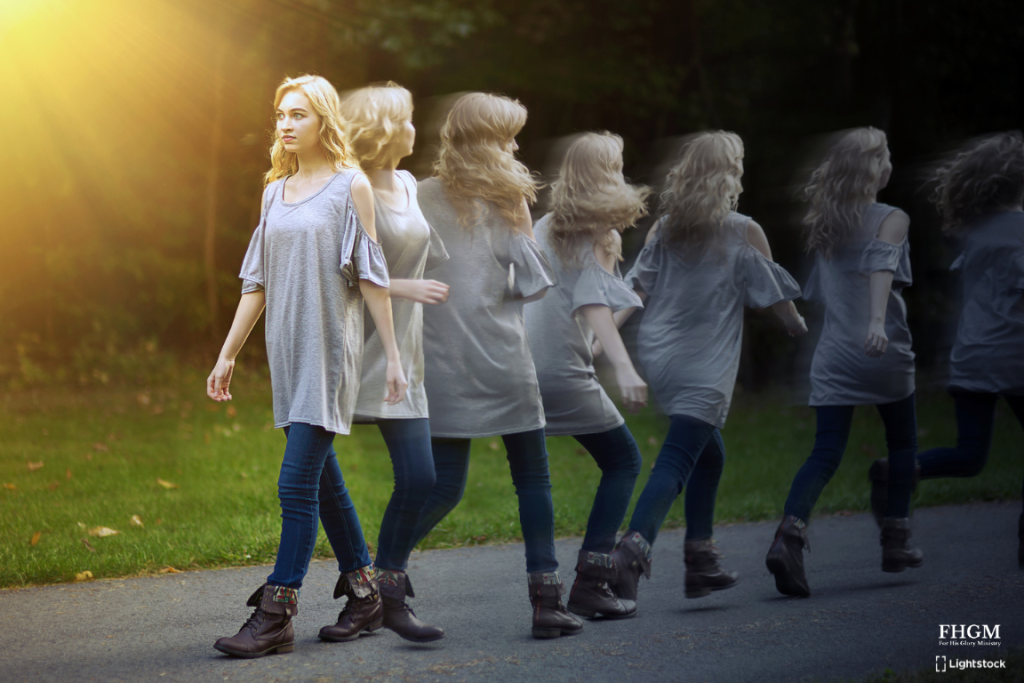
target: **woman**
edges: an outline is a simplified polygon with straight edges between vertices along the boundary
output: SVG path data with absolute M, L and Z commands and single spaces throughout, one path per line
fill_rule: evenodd
M 916 441 L 914 358 L 901 290 L 911 284 L 907 215 L 900 209 L 876 202 L 877 193 L 887 185 L 892 169 L 885 134 L 871 127 L 855 129 L 842 134 L 813 173 L 805 192 L 810 204 L 805 220 L 809 250 L 816 256 L 805 298 L 825 304 L 824 326 L 812 361 L 810 405 L 816 409 L 817 427 L 814 449 L 792 483 L 782 520 L 765 561 L 781 594 L 805 597 L 811 595 L 803 567 L 803 549 L 807 544 L 806 526 L 816 501 L 840 464 L 848 438 L 855 405 L 875 405 L 884 423 L 892 468 L 888 504 L 882 524 L 882 571 L 895 572 L 922 565 L 922 554 L 910 546 L 909 508 Z
M 685 487 L 686 536 L 684 546 L 686 598 L 698 598 L 735 585 L 739 575 L 720 569 L 718 552 L 712 540 L 714 505 L 726 455 L 720 432 L 725 423 L 737 375 L 741 349 L 744 306 L 773 309 L 793 336 L 806 333 L 804 322 L 792 302 L 801 292 L 793 278 L 773 260 L 764 230 L 750 218 L 735 212 L 741 186 L 743 147 L 741 139 L 733 133 L 714 131 L 695 136 L 682 147 L 680 160 L 670 172 L 662 198 L 666 211 L 649 233 L 647 243 L 626 278 L 647 306 L 637 336 L 639 358 L 655 397 L 672 422 L 649 479 L 637 503 L 628 530 L 613 553 L 618 570 L 619 594 L 635 600 L 641 572 L 649 577 L 652 546 L 670 507 Z
M 266 343 L 271 372 L 275 426 L 284 428 L 287 440 L 278 487 L 283 520 L 280 545 L 274 570 L 247 603 L 256 609 L 236 636 L 217 640 L 214 648 L 233 656 L 252 658 L 294 650 L 293 616 L 297 613 L 298 594 L 315 546 L 319 516 L 342 571 L 334 594 L 350 598 L 335 627 L 353 636 L 382 626 L 382 609 L 375 576 L 356 511 L 345 486 L 332 443 L 336 434 L 348 434 L 359 388 L 364 300 L 387 353 L 386 402 L 393 405 L 403 400 L 406 384 L 392 323 L 386 263 L 375 237 L 373 194 L 365 176 L 354 168 L 337 115 L 338 95 L 323 77 L 305 76 L 283 81 L 275 94 L 276 132 L 260 221 L 242 265 L 243 292 L 235 318 L 206 388 L 213 401 L 231 401 L 229 386 L 237 355 L 265 306 L 266 310 Z
M 628 185 L 623 176 L 623 139 L 610 133 L 585 133 L 569 146 L 558 177 L 552 187 L 552 210 L 534 226 L 536 237 L 555 272 L 558 285 L 543 299 L 526 307 L 526 325 L 544 407 L 547 436 L 572 435 L 594 458 L 602 472 L 576 568 L 577 574 L 568 602 L 568 610 L 584 617 L 627 618 L 636 616 L 636 602 L 618 599 L 609 586 L 616 576 L 611 554 L 643 461 L 639 450 L 624 420 L 597 380 L 591 348 L 597 338 L 612 364 L 623 401 L 630 408 L 646 405 L 647 387 L 636 372 L 613 319 L 613 312 L 643 306 L 638 296 L 622 281 L 617 265 L 621 258 L 621 232 L 646 214 L 647 188 Z
M 534 239 L 528 204 L 536 195 L 536 184 L 527 169 L 512 155 L 517 148 L 514 138 L 526 122 L 526 109 L 515 100 L 483 93 L 471 93 L 457 99 L 441 129 L 441 144 L 434 177 L 419 183 L 419 204 L 426 218 L 441 236 L 451 258 L 429 274 L 452 287 L 447 304 L 424 310 L 425 383 L 432 412 L 430 424 L 437 481 L 413 534 L 417 541 L 426 536 L 458 503 L 465 488 L 472 438 L 502 435 L 519 503 L 520 519 L 525 545 L 534 637 L 547 638 L 580 632 L 582 623 L 566 611 L 560 600 L 561 588 L 553 539 L 554 525 L 541 398 L 523 321 L 522 304 L 540 298 L 554 283 L 552 272 Z
M 355 410 L 356 422 L 377 422 L 393 463 L 395 487 L 381 523 L 375 561 L 384 611 L 384 626 L 413 642 L 429 642 L 443 638 L 444 630 L 419 621 L 405 599 L 414 596 L 412 584 L 405 571 L 414 543 L 414 528 L 434 483 L 435 475 L 431 450 L 426 391 L 423 382 L 424 371 L 422 321 L 423 304 L 439 305 L 447 299 L 448 286 L 435 280 L 423 280 L 424 268 L 437 266 L 448 258 L 436 233 L 429 227 L 417 204 L 416 183 L 409 171 L 396 171 L 399 161 L 412 153 L 416 134 L 412 122 L 413 105 L 411 92 L 393 83 L 363 87 L 344 96 L 340 109 L 346 135 L 354 155 L 373 188 L 376 233 L 388 263 L 395 329 L 404 373 L 410 383 L 403 403 L 389 404 L 382 389 L 388 361 L 380 333 L 369 324 L 366 329 L 361 387 Z
M 984 469 L 991 445 L 996 403 L 1001 395 L 1024 427 L 1024 362 L 1021 355 L 1024 331 L 1024 138 L 1019 131 L 992 135 L 972 142 L 938 169 L 933 200 L 943 217 L 945 231 L 961 238 L 963 251 L 952 265 L 963 277 L 963 306 L 950 359 L 949 393 L 953 396 L 958 432 L 956 448 L 934 448 L 917 456 L 919 479 L 976 476 Z M 882 458 L 871 467 L 872 503 L 876 516 L 884 512 L 888 485 L 888 461 Z M 1024 512 L 1019 521 L 1018 563 L 1024 569 Z

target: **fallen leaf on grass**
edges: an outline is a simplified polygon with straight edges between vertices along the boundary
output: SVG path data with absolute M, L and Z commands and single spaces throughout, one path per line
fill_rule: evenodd
M 92 454 L 90 453 L 88 453 L 83 456 L 87 459 L 85 460 L 91 461 L 92 459 Z
M 40 540 L 42 532 L 38 531 L 32 535 L 30 542 L 30 546 L 36 546 Z
M 648 445 L 656 446 L 658 445 L 658 441 L 656 437 L 652 436 L 649 436 L 647 440 Z
M 139 515 L 132 515 L 130 519 L 130 525 L 133 526 L 144 527 L 143 523 Z
M 493 441 L 489 442 L 488 447 L 492 450 L 498 450 L 499 448 L 497 441 Z
M 68 468 L 66 471 L 66 479 L 70 480 L 72 476 L 72 473 L 70 469 Z
M 104 452 L 109 452 L 109 447 L 105 443 L 99 442 L 93 443 L 93 449 L 97 451 Z
M 5 489 L 13 491 L 17 488 L 15 484 L 9 483 L 4 483 L 4 485 L 3 485 Z
M 156 481 L 160 486 L 166 489 L 176 489 L 180 487 L 177 484 L 170 482 L 158 477 Z
M 29 471 L 35 471 L 43 467 L 44 465 L 43 461 L 38 462 L 34 462 L 28 461 L 27 466 Z
M 75 574 L 75 580 L 76 582 L 89 580 L 93 578 L 92 572 L 88 570 Z
M 229 418 L 233 418 L 237 416 L 237 409 L 233 406 L 229 405 L 226 409 L 226 413 Z
M 48 490 L 52 491 L 56 490 L 59 487 L 60 483 L 56 481 L 55 481 L 48 485 Z
M 89 542 L 86 538 L 82 538 L 81 541 L 84 545 L 88 551 L 95 553 L 96 551 L 95 549 Z
M 95 527 L 87 531 L 88 535 L 96 537 L 106 537 L 120 534 L 122 532 L 106 527 L 101 526 L 99 527 Z
M 172 566 L 168 566 L 158 571 L 159 573 L 170 574 L 185 573 L 181 570 L 176 569 Z

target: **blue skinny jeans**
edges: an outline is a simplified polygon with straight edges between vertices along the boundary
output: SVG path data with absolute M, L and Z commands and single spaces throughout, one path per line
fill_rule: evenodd
M 619 427 L 600 433 L 577 435 L 572 437 L 588 451 L 602 471 L 602 476 L 595 496 L 582 546 L 583 550 L 606 554 L 613 550 L 617 532 L 623 522 L 642 464 L 642 455 L 627 426 L 623 424 Z
M 381 522 L 375 563 L 377 567 L 390 570 L 404 571 L 416 542 L 415 533 L 417 523 L 435 483 L 436 479 L 431 447 L 429 420 L 425 418 L 415 419 L 400 419 L 378 420 L 377 424 L 386 444 L 393 464 L 394 480 L 394 489 Z
M 634 509 L 629 528 L 640 533 L 648 542 L 653 543 L 675 499 L 685 490 L 686 540 L 700 540 L 712 537 L 714 510 L 718 485 L 724 468 L 725 450 L 719 430 L 710 424 L 686 415 L 672 415 L 669 430 L 650 476 Z
M 1000 394 L 979 393 L 952 389 L 958 431 L 956 448 L 933 448 L 918 455 L 922 479 L 953 477 L 972 477 L 978 475 L 985 467 L 990 450 L 994 428 L 995 408 Z M 1020 424 L 1024 429 L 1024 395 L 1003 395 Z M 1022 486 L 1022 497 L 1024 497 L 1024 486 Z M 1024 521 L 1024 511 L 1020 517 Z
M 502 435 L 519 504 L 520 523 L 525 545 L 528 572 L 555 572 L 558 567 L 554 546 L 554 518 L 544 430 L 538 429 L 514 434 Z M 431 438 L 436 477 L 436 482 L 421 515 L 413 535 L 415 544 L 422 540 L 443 518 L 455 508 L 463 496 L 467 478 L 472 439 Z
M 297 589 L 301 586 L 314 550 L 318 529 L 318 517 L 324 528 L 331 546 L 337 558 L 340 572 L 346 572 L 367 566 L 371 562 L 357 513 L 345 485 L 333 446 L 335 434 L 315 425 L 294 423 L 284 428 L 287 441 L 278 484 L 278 492 L 282 514 L 281 540 L 274 569 L 267 580 L 269 584 Z
M 795 516 L 806 522 L 823 490 L 838 469 L 848 441 L 855 406 L 820 406 L 816 408 L 817 428 L 814 447 L 811 456 L 806 460 L 793 481 L 785 507 L 785 514 Z M 906 398 L 892 403 L 876 405 L 885 427 L 889 464 L 888 504 L 884 517 L 891 518 L 908 517 L 912 490 L 912 481 L 917 444 L 915 397 L 913 393 Z

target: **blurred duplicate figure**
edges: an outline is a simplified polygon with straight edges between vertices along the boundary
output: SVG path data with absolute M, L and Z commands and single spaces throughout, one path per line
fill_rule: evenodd
M 643 458 L 624 420 L 596 378 L 592 348 L 596 338 L 611 361 L 623 402 L 629 408 L 647 405 L 647 387 L 636 372 L 613 319 L 614 312 L 643 306 L 639 298 L 620 276 L 617 263 L 621 258 L 621 232 L 645 215 L 649 188 L 629 185 L 623 177 L 622 137 L 608 133 L 585 133 L 570 145 L 552 191 L 551 211 L 535 224 L 535 235 L 556 275 L 557 284 L 541 301 L 525 306 L 526 324 L 544 406 L 547 436 L 571 435 L 592 455 L 602 472 L 576 567 L 577 575 L 569 597 L 568 610 L 584 617 L 628 618 L 636 615 L 635 601 L 620 600 L 609 586 L 617 577 L 611 552 L 624 519 Z
M 808 546 L 806 525 L 819 496 L 838 468 L 847 444 L 855 405 L 875 405 L 884 423 L 891 467 L 887 505 L 881 525 L 882 570 L 896 573 L 922 564 L 922 554 L 910 546 L 909 510 L 916 441 L 914 358 L 901 289 L 912 284 L 908 236 L 909 218 L 902 210 L 876 202 L 876 194 L 887 185 L 892 169 L 885 133 L 869 127 L 842 132 L 813 173 L 804 191 L 810 206 L 805 217 L 808 249 L 816 257 L 804 298 L 825 305 L 824 326 L 812 360 L 810 405 L 816 408 L 817 427 L 813 451 L 794 478 L 784 509 L 784 516 L 765 560 L 780 593 L 803 597 L 811 595 L 803 564 L 803 548 Z
M 764 230 L 749 217 L 734 212 L 741 189 L 743 142 L 733 133 L 717 131 L 698 134 L 683 145 L 680 159 L 669 174 L 662 198 L 665 212 L 648 234 L 647 242 L 625 279 L 647 305 L 638 333 L 638 356 L 659 406 L 670 416 L 670 427 L 648 481 L 638 501 L 626 532 L 614 551 L 620 597 L 635 601 L 640 575 L 650 576 L 652 546 L 674 500 L 685 490 L 685 597 L 696 598 L 736 585 L 738 574 L 720 569 L 719 554 L 712 540 L 714 505 L 726 454 L 719 430 L 724 426 L 734 389 L 741 352 L 744 306 L 773 309 L 792 336 L 806 333 L 806 325 L 791 301 L 800 296 L 800 288 L 787 271 L 773 261 Z M 622 321 L 632 312 L 628 309 L 616 315 Z
M 961 239 L 962 253 L 951 266 L 962 275 L 963 297 L 956 338 L 951 352 L 949 389 L 954 401 L 958 433 L 956 448 L 935 448 L 918 454 L 918 474 L 921 479 L 976 476 L 983 470 L 990 450 L 997 399 L 1001 394 L 1024 427 L 1024 211 L 1024 138 L 1019 131 L 993 135 L 972 142 L 937 169 L 933 200 L 943 217 L 945 231 Z M 885 509 L 889 463 L 883 458 L 871 466 L 872 506 L 876 515 Z M 1024 512 L 1019 521 L 1018 563 L 1024 569 Z
M 526 550 L 529 592 L 533 608 L 533 635 L 541 639 L 579 632 L 583 624 L 565 610 L 560 597 L 562 589 L 554 547 L 554 525 L 542 403 L 523 319 L 523 303 L 541 298 L 554 283 L 552 271 L 534 238 L 528 204 L 536 196 L 536 184 L 526 167 L 515 159 L 515 136 L 524 126 L 528 113 L 520 103 L 501 96 L 473 92 L 457 99 L 440 130 L 441 145 L 433 177 L 419 183 L 419 204 L 427 220 L 440 235 L 451 258 L 428 274 L 452 287 L 447 303 L 424 310 L 425 381 L 431 412 L 432 446 L 437 479 L 414 535 L 418 543 L 459 503 L 465 489 L 472 438 L 502 435 L 519 504 L 520 519 Z
M 320 518 L 342 571 L 334 596 L 347 595 L 348 603 L 337 625 L 352 634 L 381 628 L 384 619 L 376 577 L 353 502 L 348 494 L 332 443 L 336 434 L 348 434 L 358 395 L 363 347 L 363 306 L 365 300 L 385 350 L 387 368 L 378 379 L 377 393 L 390 405 L 401 403 L 407 387 L 393 328 L 386 259 L 375 237 L 374 202 L 371 186 L 351 158 L 338 117 L 338 94 L 326 80 L 313 75 L 284 80 L 275 94 L 276 131 L 260 223 L 253 236 L 242 266 L 243 293 L 230 331 L 207 383 L 207 394 L 215 401 L 230 401 L 229 385 L 236 357 L 262 311 L 266 308 L 266 343 L 272 383 L 275 426 L 284 428 L 287 441 L 278 486 L 283 523 L 275 570 L 247 602 L 255 611 L 236 636 L 218 639 L 215 648 L 229 655 L 251 658 L 294 650 L 293 616 L 297 614 L 298 595 L 314 549 Z
M 388 264 L 395 331 L 403 369 L 409 384 L 404 402 L 388 404 L 384 388 L 387 358 L 384 342 L 370 320 L 366 323 L 361 387 L 355 410 L 355 422 L 376 422 L 388 448 L 393 464 L 395 487 L 382 519 L 375 562 L 384 611 L 384 626 L 413 642 L 430 642 L 444 637 L 443 629 L 422 623 L 407 604 L 406 597 L 414 597 L 413 586 L 405 571 L 414 543 L 415 526 L 435 480 L 424 378 L 422 304 L 441 304 L 447 299 L 448 285 L 423 278 L 423 271 L 448 259 L 442 243 L 420 212 L 416 197 L 416 182 L 409 172 L 396 170 L 400 160 L 412 153 L 415 140 L 412 94 L 403 87 L 390 83 L 358 89 L 343 97 L 340 111 L 348 143 L 373 189 L 376 233 Z M 347 623 L 320 635 L 332 640 L 349 640 L 356 637 Z

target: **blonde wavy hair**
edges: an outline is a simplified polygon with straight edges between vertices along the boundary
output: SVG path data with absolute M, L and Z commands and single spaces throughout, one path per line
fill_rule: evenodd
M 525 165 L 518 161 L 507 147 L 525 124 L 528 110 L 517 101 L 503 96 L 481 93 L 469 93 L 459 98 L 451 108 L 440 130 L 440 152 L 434 166 L 435 175 L 440 179 L 464 227 L 469 227 L 485 213 L 486 209 L 478 200 L 493 203 L 511 226 L 516 226 L 524 217 L 523 199 L 531 204 L 535 201 L 539 185 Z
M 634 226 L 637 220 L 647 214 L 646 198 L 652 193 L 649 187 L 628 184 L 623 175 L 623 139 L 619 136 L 606 131 L 581 134 L 569 145 L 557 179 L 552 183 L 550 244 L 564 264 L 579 266 L 579 250 L 582 244 L 597 243 L 621 262 L 621 244 L 610 230 L 622 231 Z
M 827 259 L 831 258 L 837 248 L 846 242 L 853 233 L 861 227 L 864 208 L 874 201 L 886 166 L 887 140 L 883 132 L 873 127 L 864 127 L 842 132 L 828 150 L 823 161 L 813 170 L 809 181 L 802 191 L 805 200 L 809 202 L 809 208 L 802 221 L 805 226 L 808 252 L 818 252 Z
M 944 231 L 954 234 L 968 230 L 976 220 L 987 213 L 1021 203 L 1024 198 L 1024 138 L 1020 131 L 1010 131 L 983 137 L 972 141 L 939 167 L 935 173 L 936 186 L 931 199 L 942 215 Z
M 339 114 L 339 97 L 333 85 L 323 77 L 312 75 L 304 75 L 294 78 L 286 78 L 277 88 L 274 99 L 274 110 L 277 111 L 284 96 L 291 91 L 300 91 L 307 97 L 314 112 L 320 120 L 319 141 L 331 168 L 336 172 L 357 166 L 346 142 Z M 271 168 L 265 175 L 265 185 L 298 172 L 298 162 L 297 155 L 286 151 L 275 127 L 274 140 L 270 150 Z
M 666 245 L 684 251 L 689 255 L 699 256 L 712 247 L 721 248 L 720 229 L 729 213 L 735 209 L 743 189 L 741 182 L 744 150 L 741 138 L 733 132 L 710 131 L 695 135 L 685 141 L 681 148 L 679 160 L 669 173 L 661 196 L 664 218 L 660 231 Z
M 393 82 L 389 81 L 383 84 L 374 84 L 347 93 L 341 98 L 340 111 L 343 128 L 352 153 L 363 170 L 368 170 L 384 168 L 392 161 L 388 147 L 396 135 L 400 133 L 406 121 L 411 120 L 413 112 L 413 100 L 410 91 Z

